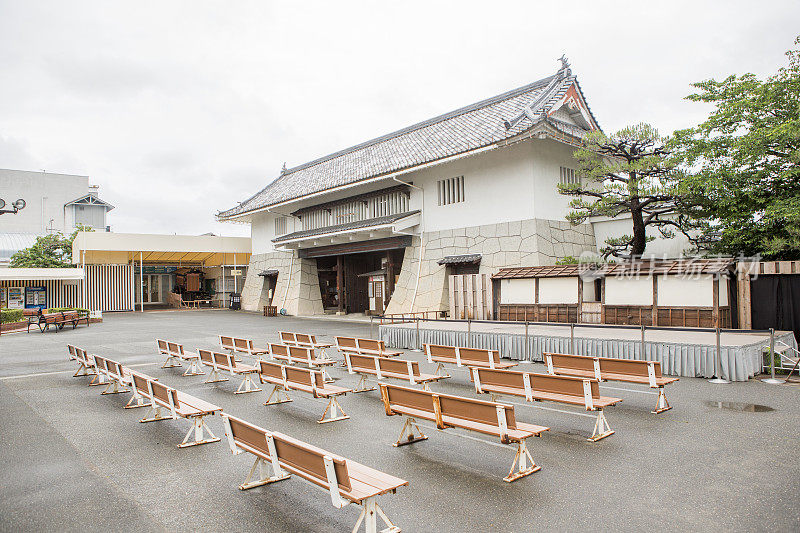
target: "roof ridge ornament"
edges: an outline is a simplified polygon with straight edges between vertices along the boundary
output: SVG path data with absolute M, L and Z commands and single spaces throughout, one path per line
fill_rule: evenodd
M 570 68 L 570 64 L 567 57 L 563 53 L 562 56 L 558 59 L 561 63 L 561 67 L 558 72 L 558 74 L 561 74 L 561 78 L 567 77 L 571 76 L 572 73 Z
M 516 116 L 510 120 L 503 120 L 503 124 L 507 131 L 511 129 L 521 122 L 526 117 L 535 123 L 539 118 L 546 118 L 548 110 L 544 108 L 544 104 L 553 96 L 553 92 L 560 84 L 565 79 L 572 75 L 569 62 L 565 55 L 563 54 L 558 60 L 561 61 L 561 66 L 547 86 L 531 104 L 527 106 Z
M 281 175 L 282 175 L 286 174 L 287 170 L 287 167 L 286 162 L 283 162 L 282 168 L 281 171 Z

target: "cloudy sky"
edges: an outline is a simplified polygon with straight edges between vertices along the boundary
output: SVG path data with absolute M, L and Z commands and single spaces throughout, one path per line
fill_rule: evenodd
M 277 176 L 284 161 L 289 167 L 550 75 L 558 69 L 557 57 L 567 54 L 601 126 L 608 132 L 644 120 L 666 133 L 699 122 L 709 109 L 684 100 L 691 82 L 749 71 L 765 77 L 786 63 L 784 54 L 800 31 L 800 1 L 658 2 L 466 2 L 380 2 L 156 1 L 0 0 L 0 167 L 84 174 L 101 187 L 101 197 L 117 206 L 108 219 L 116 232 L 250 234 L 247 226 L 215 223 L 213 214 L 249 197 Z

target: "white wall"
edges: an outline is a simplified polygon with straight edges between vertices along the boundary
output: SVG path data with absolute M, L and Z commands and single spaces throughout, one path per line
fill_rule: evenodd
M 664 239 L 655 227 L 646 227 L 646 234 L 656 239 L 647 243 L 644 255 L 646 257 L 664 258 L 664 259 L 681 257 L 690 246 L 688 239 L 678 231 L 673 239 Z M 605 241 L 609 238 L 625 235 L 631 235 L 633 231 L 630 216 L 622 216 L 612 219 L 601 217 L 590 219 L 593 228 L 598 249 L 602 249 L 605 245 Z
M 578 302 L 578 277 L 560 277 L 558 278 L 539 278 L 539 304 L 574 304 Z
M 653 284 L 652 277 L 648 276 L 641 276 L 637 278 L 624 276 L 619 278 L 610 276 L 605 278 L 605 305 L 637 305 L 648 306 L 653 304 Z
M 252 254 L 259 254 L 268 253 L 276 250 L 272 240 L 276 237 L 275 230 L 275 220 L 279 215 L 275 213 L 264 212 L 253 215 L 251 226 Z M 294 217 L 290 216 L 286 216 L 287 220 L 286 222 L 287 234 L 296 231 L 300 229 L 299 221 Z
M 89 193 L 89 178 L 84 176 L 0 169 L 0 198 L 5 199 L 8 208 L 18 198 L 24 199 L 27 204 L 25 208 L 14 215 L 6 214 L 0 220 L 0 231 L 11 233 L 46 233 L 52 219 L 52 227 L 65 233 L 71 232 L 73 226 L 72 213 L 67 214 L 64 208 L 65 204 Z
M 535 303 L 535 279 L 502 279 L 500 285 L 500 304 L 531 304 Z
M 665 307 L 713 307 L 713 275 L 708 275 L 690 277 L 676 276 L 658 276 L 658 305 Z M 719 286 L 719 306 L 728 306 L 727 280 L 721 279 Z

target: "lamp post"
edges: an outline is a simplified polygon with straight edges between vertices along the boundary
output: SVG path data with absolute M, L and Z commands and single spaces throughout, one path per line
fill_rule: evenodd
M 8 213 L 16 214 L 20 210 L 25 208 L 26 204 L 25 200 L 21 199 L 17 200 L 11 204 L 12 209 L 4 209 L 6 202 L 2 199 L 0 199 L 0 215 Z

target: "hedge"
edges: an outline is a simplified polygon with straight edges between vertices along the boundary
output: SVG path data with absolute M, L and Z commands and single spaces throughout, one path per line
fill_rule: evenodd
M 0 312 L 0 323 L 10 323 L 23 321 L 23 311 L 20 309 L 2 309 Z

